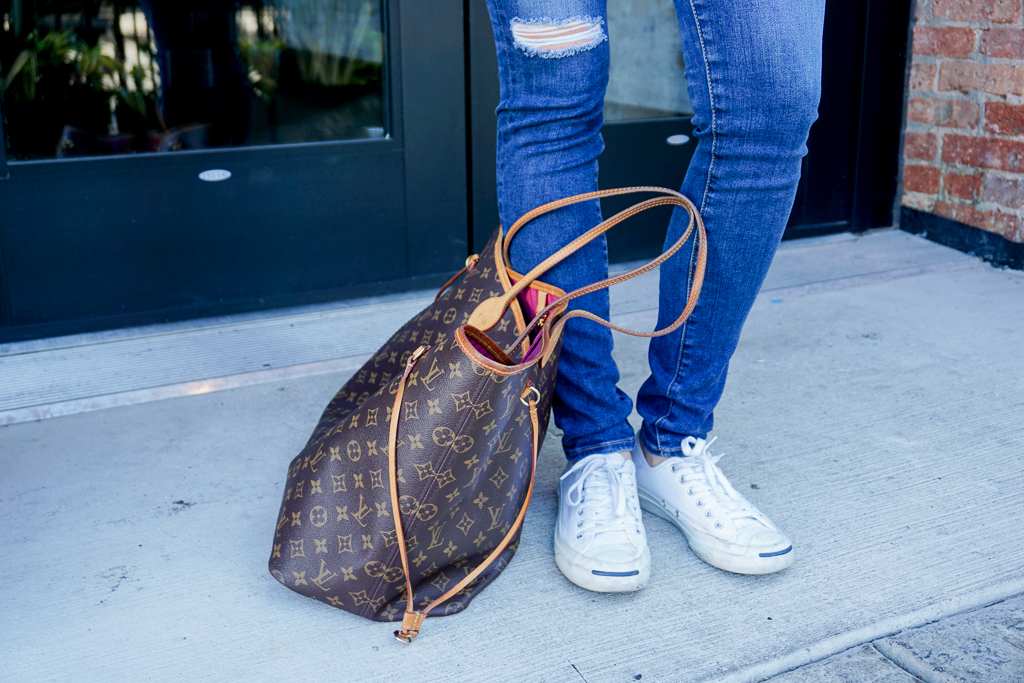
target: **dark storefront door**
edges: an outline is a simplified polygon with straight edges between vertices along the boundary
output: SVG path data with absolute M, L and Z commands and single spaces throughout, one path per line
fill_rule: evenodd
M 0 342 L 312 303 L 431 286 L 481 246 L 497 225 L 494 167 L 496 60 L 485 0 L 0 0 L 0 74 L 4 79 L 6 158 L 0 160 Z M 863 1 L 827 4 L 821 117 L 813 130 L 787 237 L 892 225 L 909 8 Z M 602 187 L 656 185 L 678 188 L 695 147 L 672 0 L 608 0 L 612 56 L 600 180 Z M 609 237 L 611 258 L 620 262 L 659 252 L 668 214 L 645 212 Z M 607 215 L 624 207 L 630 198 L 616 198 L 603 205 Z
M 10 0 L 1 3 L 0 63 L 6 82 L 7 179 L 0 181 L 0 341 L 228 313 L 376 293 L 380 282 L 414 284 L 418 278 L 458 267 L 467 251 L 462 7 L 379 0 L 140 0 L 124 3 L 101 0 Z M 428 34 L 419 28 L 446 15 L 449 20 Z

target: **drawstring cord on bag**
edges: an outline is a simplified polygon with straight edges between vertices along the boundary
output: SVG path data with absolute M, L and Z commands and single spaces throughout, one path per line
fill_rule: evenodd
M 410 357 L 396 393 L 389 430 L 388 459 L 391 504 L 400 556 L 405 579 L 407 601 L 401 629 L 395 631 L 394 635 L 399 642 L 410 643 L 418 635 L 424 620 L 430 611 L 456 594 L 476 579 L 484 570 L 488 568 L 507 547 L 521 526 L 532 496 L 539 446 L 539 422 L 537 403 L 540 399 L 540 392 L 528 382 L 520 397 L 520 402 L 529 407 L 532 430 L 532 460 L 530 481 L 522 507 L 509 532 L 481 564 L 453 587 L 419 611 L 414 609 L 413 594 L 404 534 L 398 502 L 396 445 L 397 441 L 398 422 L 405 386 L 415 363 L 429 350 L 431 346 L 421 346 Z

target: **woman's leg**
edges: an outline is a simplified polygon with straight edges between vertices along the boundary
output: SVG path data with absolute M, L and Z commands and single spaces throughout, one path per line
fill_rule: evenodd
M 600 132 L 609 61 L 605 0 L 487 0 L 497 48 L 501 93 L 498 115 L 497 164 L 499 212 L 505 229 L 521 216 L 544 203 L 597 189 L 597 157 L 604 148 Z M 627 420 L 633 404 L 616 386 L 620 374 L 611 357 L 612 337 L 608 329 L 590 322 L 574 320 L 568 324 L 560 356 L 553 408 L 556 423 L 563 431 L 563 448 L 571 461 L 594 454 L 632 450 L 635 438 Z M 523 273 L 602 220 L 598 201 L 566 207 L 535 220 L 518 234 L 511 251 L 512 265 Z M 606 241 L 598 239 L 548 273 L 543 279 L 568 291 L 607 277 Z M 606 289 L 576 300 L 572 303 L 607 319 L 609 310 Z
M 723 392 L 729 361 L 737 346 L 741 329 L 764 279 L 790 215 L 811 125 L 816 118 L 820 92 L 821 52 L 824 0 L 675 0 L 683 39 L 689 94 L 695 110 L 697 146 L 681 190 L 700 209 L 708 231 L 707 273 L 698 305 L 690 319 L 678 332 L 651 341 L 649 355 L 651 374 L 638 395 L 637 408 L 644 420 L 640 439 L 649 453 L 665 456 L 680 455 L 685 437 L 704 438 L 713 426 L 713 411 Z M 661 267 L 659 327 L 677 318 L 686 299 L 693 263 L 677 256 Z M 666 243 L 672 243 L 686 227 L 685 213 L 677 210 L 670 224 Z
M 497 46 L 501 91 L 498 113 L 498 197 L 502 224 L 507 227 L 522 215 L 543 203 L 597 189 L 597 158 L 604 147 L 600 132 L 609 61 L 604 0 L 488 0 Z M 615 387 L 620 374 L 611 358 L 612 340 L 609 330 L 587 321 L 571 320 L 564 334 L 553 405 L 556 424 L 563 429 L 563 447 L 571 463 L 559 480 L 559 510 L 554 531 L 554 559 L 561 572 L 576 584 L 594 591 L 634 591 L 646 586 L 650 572 L 650 557 L 640 513 L 633 463 L 627 458 L 636 441 L 627 420 L 632 401 Z M 512 265 L 524 272 L 601 221 L 600 205 L 596 201 L 564 208 L 533 221 L 512 244 Z M 568 291 L 607 277 L 606 242 L 595 241 L 551 271 L 544 279 Z M 606 289 L 573 302 L 607 319 L 609 307 Z

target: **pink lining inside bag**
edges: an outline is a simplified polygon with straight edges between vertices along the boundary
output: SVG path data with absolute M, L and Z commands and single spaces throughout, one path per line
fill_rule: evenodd
M 523 309 L 523 313 L 527 322 L 531 321 L 538 310 L 558 299 L 554 298 L 548 299 L 549 295 L 532 288 L 527 288 L 516 297 Z M 527 362 L 536 358 L 540 353 L 543 347 L 543 334 L 534 334 L 528 351 L 522 362 Z M 482 355 L 491 360 L 497 360 L 484 346 L 471 337 L 467 337 L 471 345 Z
M 523 309 L 524 316 L 527 323 L 535 317 L 538 311 L 542 309 L 557 299 L 544 292 L 541 292 L 531 287 L 529 287 L 522 292 L 517 297 Z M 543 335 L 541 334 L 534 334 L 528 351 L 523 361 L 526 362 L 532 360 L 541 352 Z

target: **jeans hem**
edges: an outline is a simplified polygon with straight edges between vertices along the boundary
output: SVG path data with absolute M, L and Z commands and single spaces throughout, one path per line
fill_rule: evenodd
M 640 442 L 648 454 L 664 457 L 684 457 L 682 450 L 682 442 L 690 436 L 697 438 L 706 438 L 706 434 L 702 436 L 689 435 L 680 438 L 674 442 L 679 445 L 674 448 L 670 447 L 664 448 L 658 443 L 660 431 L 655 427 L 651 427 L 656 433 L 654 446 L 649 439 L 645 438 L 644 427 L 638 432 L 637 438 Z
M 566 451 L 566 457 L 570 462 L 575 462 L 593 454 L 602 453 L 615 453 L 627 451 L 631 451 L 635 448 L 636 438 L 627 439 L 602 443 L 597 445 L 578 448 L 571 451 Z

